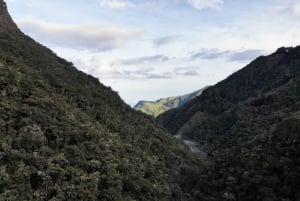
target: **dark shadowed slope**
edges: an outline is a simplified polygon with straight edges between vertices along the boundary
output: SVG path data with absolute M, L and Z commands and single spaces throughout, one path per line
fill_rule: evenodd
M 19 30 L 15 23 L 13 21 L 10 16 L 7 12 L 7 7 L 5 2 L 1 1 L 0 2 L 0 33 L 12 33 L 19 32 Z
M 300 47 L 293 48 L 281 48 L 269 56 L 260 57 L 241 70 L 214 86 L 209 88 L 200 96 L 184 106 L 161 115 L 157 119 L 169 130 L 182 135 L 186 138 L 193 139 L 208 149 L 207 154 L 209 162 L 208 166 L 188 175 L 186 190 L 190 189 L 191 194 L 201 200 L 223 200 L 264 201 L 269 200 L 276 201 L 285 200 L 296 201 L 300 199 L 300 124 L 299 120 L 300 108 Z
M 186 193 L 182 191 L 182 184 L 174 180 L 182 173 L 181 168 L 185 169 L 194 163 L 189 151 L 183 144 L 167 134 L 154 123 L 149 117 L 133 110 L 121 100 L 117 93 L 101 84 L 98 80 L 76 69 L 72 64 L 57 56 L 52 52 L 21 33 L 10 18 L 3 0 L 0 4 L 0 172 L 0 200 L 93 200 L 162 200 L 190 200 Z
M 243 102 L 262 97 L 269 93 L 276 90 L 290 82 L 294 78 L 298 76 L 300 70 L 299 66 L 300 60 L 300 47 L 294 48 L 281 48 L 271 55 L 266 57 L 259 57 L 247 66 L 216 85 L 205 90 L 203 94 L 182 107 L 165 113 L 158 117 L 158 121 L 174 134 L 180 131 L 191 130 L 196 126 L 198 126 L 198 122 L 210 116 L 215 116 L 220 114 Z
M 4 2 L 0 0 L 0 19 L 1 23 L 0 42 L 0 200 L 16 200 L 105 201 L 227 201 L 240 200 L 245 201 L 298 201 L 300 197 L 300 126 L 299 117 L 300 105 L 299 48 L 282 48 L 270 56 L 259 58 L 250 65 L 217 85 L 206 90 L 203 95 L 174 112 L 175 119 L 168 117 L 168 124 L 175 123 L 174 131 L 180 130 L 183 134 L 208 146 L 207 159 L 200 164 L 190 153 L 184 145 L 166 133 L 147 116 L 133 110 L 121 100 L 117 93 L 104 86 L 96 79 L 79 71 L 70 63 L 58 57 L 52 52 L 21 33 L 11 20 L 4 6 Z

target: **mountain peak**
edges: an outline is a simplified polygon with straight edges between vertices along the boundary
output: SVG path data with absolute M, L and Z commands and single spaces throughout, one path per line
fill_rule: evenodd
M 8 12 L 6 3 L 2 0 L 0 0 L 0 33 L 7 33 L 19 31 L 18 27 L 17 26 L 12 19 Z
M 155 117 L 161 114 L 162 113 L 174 108 L 177 108 L 182 106 L 186 103 L 190 101 L 194 98 L 200 95 L 207 87 L 205 87 L 192 93 L 180 96 L 169 97 L 160 99 L 155 101 L 139 101 L 134 107 L 134 109 L 141 111 L 149 115 L 151 115 Z

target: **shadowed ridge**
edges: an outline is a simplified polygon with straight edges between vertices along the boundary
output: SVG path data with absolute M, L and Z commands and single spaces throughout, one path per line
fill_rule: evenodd
M 12 19 L 8 12 L 6 3 L 2 0 L 0 0 L 0 33 L 4 33 L 19 32 L 19 30 L 17 26 Z

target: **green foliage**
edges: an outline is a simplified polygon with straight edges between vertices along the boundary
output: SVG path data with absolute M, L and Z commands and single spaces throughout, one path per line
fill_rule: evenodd
M 180 142 L 167 134 L 149 117 L 133 110 L 121 100 L 117 93 L 102 85 L 98 80 L 75 69 L 72 64 L 58 57 L 48 49 L 38 44 L 20 32 L 11 34 L 0 33 L 0 185 L 0 200 L 85 200 L 89 201 L 100 200 L 157 200 L 166 201 L 186 199 L 186 195 L 181 191 L 181 183 L 174 180 L 179 173 L 182 165 L 193 159 L 186 147 Z
M 75 69 L 72 64 L 58 57 L 52 52 L 18 31 L 3 30 L 0 22 L 0 200 L 29 200 L 92 201 L 96 200 L 111 201 L 190 201 L 194 200 L 213 201 L 223 200 L 264 201 L 271 200 L 278 201 L 299 200 L 300 196 L 300 161 L 299 128 L 300 94 L 300 48 L 280 49 L 269 57 L 261 57 L 242 70 L 213 87 L 206 90 L 203 94 L 179 109 L 170 111 L 158 118 L 173 133 L 180 131 L 183 136 L 192 138 L 208 148 L 207 159 L 201 162 L 189 152 L 181 142 L 170 136 L 149 117 L 133 110 L 121 100 L 117 93 L 102 85 L 98 80 Z
M 262 98 L 270 93 L 276 93 L 276 89 L 280 89 L 281 86 L 286 86 L 291 81 L 298 76 L 300 71 L 299 67 L 300 63 L 300 47 L 288 48 L 283 51 L 278 51 L 267 57 L 259 57 L 244 68 L 233 74 L 226 79 L 211 87 L 204 91 L 202 95 L 178 109 L 169 111 L 159 116 L 157 120 L 172 133 L 176 133 L 184 127 L 190 131 L 200 124 L 198 119 L 202 120 L 202 118 L 197 118 L 200 112 L 208 116 L 212 115 L 212 116 L 221 114 L 230 109 L 234 106 L 243 102 L 251 102 L 253 99 Z M 296 86 L 289 86 L 290 92 L 296 92 L 297 88 Z
M 270 56 L 258 58 L 243 69 L 214 86 L 208 89 L 196 99 L 182 108 L 168 112 L 157 118 L 169 130 L 175 133 L 179 132 L 183 137 L 193 139 L 208 149 L 207 165 L 186 174 L 181 180 L 190 182 L 182 189 L 200 200 L 241 200 L 245 201 L 260 200 L 300 200 L 300 187 L 299 183 L 300 173 L 300 148 L 299 143 L 300 124 L 299 120 L 300 102 L 300 47 L 293 48 L 281 48 Z
M 184 179 L 189 179 L 190 183 L 186 190 L 190 192 L 201 200 L 244 200 L 248 201 L 257 200 L 299 200 L 300 196 L 299 192 L 299 182 L 300 174 L 299 170 L 300 160 L 300 151 L 299 146 L 300 138 L 299 134 L 300 130 L 300 123 L 299 119 L 290 118 L 282 122 L 272 131 L 254 140 L 239 144 L 229 146 L 227 143 L 227 148 L 215 150 L 210 153 L 210 158 L 211 164 L 204 168 L 199 169 L 189 174 L 189 177 Z

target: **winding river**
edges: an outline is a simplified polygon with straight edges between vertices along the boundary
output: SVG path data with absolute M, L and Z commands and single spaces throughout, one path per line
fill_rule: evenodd
M 205 152 L 200 144 L 195 141 L 186 139 L 183 139 L 181 134 L 178 134 L 174 136 L 179 139 L 180 139 L 191 149 L 192 153 L 202 154 L 205 153 Z

